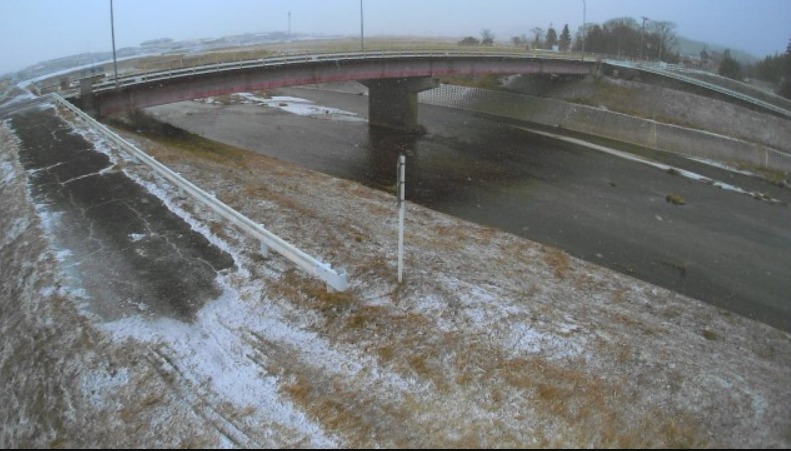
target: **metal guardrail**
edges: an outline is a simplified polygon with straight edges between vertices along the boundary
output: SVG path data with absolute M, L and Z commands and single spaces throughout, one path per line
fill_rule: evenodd
M 236 61 L 201 65 L 181 68 L 139 73 L 114 80 L 107 80 L 93 86 L 93 92 L 97 93 L 115 89 L 117 85 L 121 87 L 180 77 L 234 70 L 316 62 L 384 59 L 396 57 L 430 58 L 445 57 L 461 57 L 468 56 L 498 58 L 527 59 L 549 59 L 575 61 L 580 61 L 578 56 L 529 52 L 494 52 L 483 50 L 422 50 L 394 51 L 375 51 L 343 53 L 312 54 L 292 56 L 281 56 L 251 60 Z
M 609 65 L 632 69 L 636 69 L 673 79 L 708 89 L 723 94 L 727 95 L 777 113 L 791 119 L 791 111 L 781 107 L 748 95 L 711 83 L 692 77 L 687 76 L 677 73 L 648 66 L 641 64 L 636 64 L 613 60 L 605 60 L 604 62 Z
M 340 61 L 382 59 L 397 57 L 429 58 L 444 57 L 461 57 L 468 56 L 498 58 L 529 59 L 549 59 L 573 61 L 579 61 L 579 56 L 572 54 L 550 54 L 527 51 L 493 52 L 489 49 L 442 50 L 386 50 L 339 53 L 323 53 L 288 56 L 280 56 L 257 59 L 216 63 L 139 73 L 114 80 L 108 80 L 94 85 L 93 92 L 98 93 L 122 87 L 181 77 L 234 70 L 327 61 Z M 692 77 L 687 76 L 671 71 L 642 64 L 604 58 L 592 54 L 588 57 L 615 66 L 640 70 L 705 88 L 729 96 L 774 112 L 780 115 L 791 118 L 791 111 L 752 96 Z
M 58 95 L 53 93 L 48 96 L 66 107 L 114 142 L 130 153 L 133 158 L 149 166 L 156 172 L 198 201 L 207 206 L 222 218 L 234 224 L 260 242 L 263 247 L 272 249 L 295 264 L 309 274 L 325 282 L 329 288 L 339 291 L 345 291 L 348 287 L 347 274 L 344 270 L 337 271 L 332 269 L 331 265 L 322 262 L 312 257 L 264 228 L 204 191 L 174 172 L 119 136 L 97 121 Z

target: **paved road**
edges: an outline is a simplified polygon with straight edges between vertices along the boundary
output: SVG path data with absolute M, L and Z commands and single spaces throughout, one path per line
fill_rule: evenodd
M 210 243 L 145 189 L 114 168 L 106 155 L 95 150 L 94 146 L 78 135 L 50 109 L 35 109 L 19 111 L 11 117 L 11 123 L 21 141 L 21 161 L 28 174 L 34 199 L 49 220 L 53 240 L 62 253 L 69 275 L 75 279 L 74 287 L 84 289 L 89 297 L 90 310 L 108 321 L 130 314 L 157 314 L 189 322 L 206 301 L 216 298 L 221 292 L 214 282 L 217 271 L 234 265 L 231 257 Z
M 220 106 L 188 102 L 150 110 L 173 124 L 215 139 L 335 175 L 382 187 L 393 185 L 396 154 L 404 149 L 408 155 L 408 198 L 431 208 L 562 248 L 579 257 L 791 331 L 791 210 L 787 205 L 771 204 L 602 153 L 527 133 L 514 124 L 464 111 L 420 105 L 420 121 L 430 129 L 427 135 L 417 138 L 380 131 L 370 131 L 366 125 L 296 116 L 271 108 L 248 105 Z M 763 181 L 670 156 L 660 156 L 668 162 L 710 177 L 791 203 L 791 191 Z M 314 99 L 320 104 L 366 114 L 366 98 L 356 95 L 304 89 L 281 90 L 282 94 Z M 687 202 L 681 207 L 665 200 L 669 193 L 678 193 Z

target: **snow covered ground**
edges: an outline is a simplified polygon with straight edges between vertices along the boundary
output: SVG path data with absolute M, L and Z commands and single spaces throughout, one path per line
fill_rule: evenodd
M 18 141 L 7 120 L 0 127 L 0 276 L 1 392 L 0 443 L 4 447 L 36 446 L 167 447 L 676 447 L 680 446 L 791 447 L 791 335 L 637 280 L 570 257 L 561 251 L 409 204 L 407 216 L 405 284 L 396 284 L 396 204 L 387 194 L 247 152 L 224 148 L 218 159 L 133 136 L 126 137 L 188 179 L 306 252 L 349 271 L 350 291 L 332 294 L 277 255 L 260 256 L 257 244 L 198 207 L 144 167 L 129 162 L 119 150 L 65 112 L 59 113 L 66 121 L 201 233 L 232 255 L 237 267 L 217 275 L 223 294 L 203 307 L 192 323 L 132 314 L 107 323 L 80 311 L 79 291 L 64 288 L 65 268 L 45 233 L 46 216 L 41 216 L 26 187 L 26 175 L 17 158 Z

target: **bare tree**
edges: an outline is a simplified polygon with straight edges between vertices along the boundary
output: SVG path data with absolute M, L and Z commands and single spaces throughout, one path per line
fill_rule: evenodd
M 493 32 L 489 29 L 483 29 L 481 33 L 481 38 L 482 36 L 481 43 L 483 45 L 493 45 L 494 43 L 495 36 Z
M 545 33 L 543 29 L 539 27 L 535 27 L 531 31 L 534 35 L 534 43 L 533 47 L 537 49 L 541 47 L 542 43 L 542 40 Z
M 675 32 L 676 24 L 668 21 L 651 21 L 651 33 L 656 36 L 659 54 L 659 61 L 662 61 L 663 57 L 663 52 L 668 52 L 677 46 L 677 37 Z

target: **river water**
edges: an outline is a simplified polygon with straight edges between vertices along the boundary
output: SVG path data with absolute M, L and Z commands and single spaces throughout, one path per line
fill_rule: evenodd
M 200 135 L 384 190 L 394 189 L 397 155 L 407 154 L 407 199 L 432 209 L 563 249 L 573 255 L 693 297 L 786 330 L 791 330 L 791 212 L 787 205 L 766 202 L 681 177 L 656 168 L 526 132 L 521 124 L 464 110 L 420 105 L 420 122 L 429 129 L 422 137 L 368 127 L 364 121 L 332 120 L 332 114 L 297 115 L 283 109 L 296 99 L 287 99 L 279 105 L 224 105 L 188 102 L 149 109 L 157 118 Z M 791 202 L 791 191 L 754 178 L 670 156 L 661 157 L 673 164 L 751 191 L 761 191 L 785 202 Z M 279 93 L 365 116 L 368 98 L 358 94 L 305 89 L 285 89 Z M 666 201 L 671 192 L 684 198 L 684 206 Z

